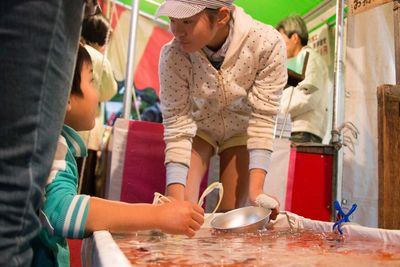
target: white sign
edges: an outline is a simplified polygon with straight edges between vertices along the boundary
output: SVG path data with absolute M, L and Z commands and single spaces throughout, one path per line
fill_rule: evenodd
M 331 35 L 327 24 L 325 24 L 320 27 L 309 33 L 309 37 L 308 46 L 312 47 L 312 48 L 320 54 L 326 63 L 329 68 L 331 68 L 332 64 L 332 57 L 333 53 L 331 45 L 332 43 L 331 39 Z
M 370 9 L 375 7 L 392 1 L 393 0 L 348 0 L 348 13 L 349 15 L 353 15 Z

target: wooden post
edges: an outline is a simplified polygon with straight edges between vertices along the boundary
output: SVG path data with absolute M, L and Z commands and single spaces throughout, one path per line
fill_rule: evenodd
M 400 229 L 400 85 L 383 85 L 378 87 L 378 150 L 379 154 L 378 159 L 379 191 L 379 228 L 394 229 Z
M 395 54 L 396 74 L 396 84 L 400 85 L 400 0 L 395 0 L 393 1 L 394 7 L 393 6 L 394 20 L 394 34 L 395 50 Z

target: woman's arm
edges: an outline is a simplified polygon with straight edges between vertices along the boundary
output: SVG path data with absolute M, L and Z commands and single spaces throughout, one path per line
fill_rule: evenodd
M 197 130 L 196 124 L 192 117 L 189 82 L 191 75 L 191 63 L 185 54 L 179 50 L 176 44 L 173 42 L 168 44 L 162 49 L 159 66 L 159 73 L 161 90 L 160 96 L 161 110 L 163 115 L 164 135 L 164 140 L 166 144 L 165 155 L 165 162 L 167 170 L 167 194 L 175 198 L 183 200 L 183 193 L 191 157 L 192 139 L 195 135 Z
M 268 28 L 268 31 L 264 31 L 264 36 L 265 40 L 262 41 L 262 50 L 260 54 L 259 70 L 248 97 L 252 109 L 248 129 L 248 147 L 250 155 L 249 195 L 250 201 L 254 204 L 261 205 L 256 201 L 261 197 L 272 199 L 263 193 L 264 182 L 269 166 L 269 162 L 273 145 L 275 121 L 275 117 L 278 112 L 280 99 L 283 89 L 287 82 L 287 63 L 286 48 L 284 42 L 278 32 L 272 28 Z M 277 201 L 273 201 L 274 205 L 269 205 L 264 208 L 272 208 L 272 219 L 279 211 L 279 205 Z
M 283 40 L 278 32 L 272 28 L 266 28 L 263 36 L 266 40 L 260 41 L 260 45 L 259 49 L 263 50 L 259 54 L 259 61 L 257 74 L 252 87 L 249 92 L 248 97 L 249 103 L 251 107 L 251 112 L 248 129 L 249 138 L 248 143 L 248 149 L 266 149 L 272 151 L 273 135 L 275 124 L 275 117 L 278 112 L 282 91 L 287 82 L 286 48 Z

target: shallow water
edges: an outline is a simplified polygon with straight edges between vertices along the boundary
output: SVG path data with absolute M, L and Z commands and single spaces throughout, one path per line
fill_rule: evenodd
M 371 242 L 346 240 L 333 233 L 324 233 L 307 230 L 270 230 L 254 233 L 241 234 L 223 233 L 208 229 L 201 229 L 194 238 L 166 235 L 159 232 L 143 232 L 113 235 L 115 241 L 133 266 L 271 266 L 362 266 L 400 266 L 400 244 L 397 246 Z

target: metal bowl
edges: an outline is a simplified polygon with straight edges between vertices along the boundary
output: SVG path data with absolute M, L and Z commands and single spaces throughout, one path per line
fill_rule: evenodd
M 261 207 L 255 207 L 251 206 L 233 210 L 220 215 L 214 218 L 211 222 L 211 227 L 217 230 L 227 232 L 234 232 L 238 233 L 253 232 L 259 230 L 263 230 L 267 222 L 268 222 L 271 211 Z

